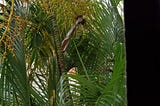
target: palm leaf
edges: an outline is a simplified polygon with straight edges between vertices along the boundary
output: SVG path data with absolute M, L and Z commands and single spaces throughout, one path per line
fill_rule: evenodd
M 3 72 L 3 68 L 5 73 L 1 73 L 3 74 L 1 75 L 7 78 L 6 83 L 7 84 L 12 88 L 10 92 L 4 91 L 6 90 L 8 89 L 5 89 L 7 85 L 2 85 L 3 86 L 2 89 L 3 91 L 8 93 L 9 94 L 13 96 L 18 96 L 15 98 L 20 99 L 16 102 L 18 102 L 22 101 L 22 105 L 28 104 L 29 106 L 30 102 L 29 89 L 26 70 L 25 61 L 24 51 L 23 46 L 19 40 L 17 38 L 14 44 L 15 51 L 14 52 L 15 55 L 14 56 L 10 53 L 8 54 L 8 58 L 7 63 L 9 64 L 4 64 L 2 71 Z M 13 101 L 10 103 L 13 103 L 14 99 L 12 98 Z M 0 94 L 3 95 L 3 94 L 4 93 Z M 4 78 L 3 80 L 5 80 Z M 3 99 L 3 96 L 2 97 Z
M 89 80 L 87 80 L 84 76 L 78 75 L 66 75 L 68 76 L 63 76 L 63 77 L 60 81 L 57 87 L 59 88 L 57 89 L 59 93 L 58 95 L 57 93 L 57 100 L 58 106 L 62 105 L 64 106 L 66 105 L 67 106 L 71 104 L 64 102 L 66 101 L 62 101 L 67 97 L 63 94 L 69 90 L 71 91 L 70 95 L 72 96 L 73 101 L 73 105 L 76 106 L 90 105 L 94 105 L 94 104 L 96 100 L 100 94 L 100 90 L 97 85 L 96 87 L 94 83 Z M 69 81 L 69 83 L 67 82 L 66 84 L 66 81 Z
M 110 80 L 105 89 L 104 89 L 102 94 L 97 101 L 97 102 L 96 106 L 100 106 L 105 104 L 106 105 L 110 106 L 112 105 L 117 106 L 122 105 L 120 106 L 124 105 L 123 106 L 127 105 L 126 102 L 126 79 L 125 66 L 124 47 L 126 47 L 122 44 L 118 44 L 116 47 L 115 56 L 115 64 L 113 70 L 115 72 L 113 72 L 111 80 Z

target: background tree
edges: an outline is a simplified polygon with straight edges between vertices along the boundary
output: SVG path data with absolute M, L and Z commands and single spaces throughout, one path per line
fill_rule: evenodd
M 7 105 L 38 106 L 93 106 L 103 106 L 101 105 L 110 106 L 110 105 L 117 106 L 126 106 L 126 84 L 125 61 L 125 53 L 124 30 L 123 16 L 119 14 L 117 7 L 121 0 L 96 1 L 90 0 L 12 0 L 6 0 L 6 5 L 1 4 L 0 29 L 0 104 L 3 106 Z M 63 54 L 61 47 L 62 42 L 78 16 L 83 16 L 85 20 L 85 24 L 79 24 L 74 31 L 69 44 L 65 52 Z M 67 75 L 68 70 L 75 67 L 77 74 L 75 75 Z M 74 83 L 68 83 L 71 79 Z M 61 70 L 63 74 L 60 74 Z

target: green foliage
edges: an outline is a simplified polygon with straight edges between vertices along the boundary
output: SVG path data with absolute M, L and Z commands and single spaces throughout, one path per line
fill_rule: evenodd
M 28 7 L 22 7 L 22 0 L 6 0 L 8 6 L 3 6 L 2 14 L 0 17 L 0 87 L 0 105 L 5 106 L 126 106 L 126 64 L 124 28 L 123 18 L 119 14 L 117 6 L 121 0 L 110 0 L 106 1 L 102 0 L 97 1 L 87 0 L 89 1 L 81 0 L 72 1 L 68 0 L 40 0 L 30 1 L 26 0 Z M 86 22 L 84 25 L 79 25 L 76 29 L 65 53 L 59 55 L 61 42 L 66 35 L 70 28 L 74 24 L 75 18 L 79 15 L 84 15 Z M 63 62 L 65 74 L 59 75 L 59 63 L 58 58 L 64 58 Z M 67 71 L 73 67 L 76 67 L 77 74 L 73 75 L 66 75 Z

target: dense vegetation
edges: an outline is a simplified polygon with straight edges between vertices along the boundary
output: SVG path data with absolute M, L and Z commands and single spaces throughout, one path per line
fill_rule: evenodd
M 5 0 L 7 4 L 0 4 L 0 79 L 0 106 L 127 106 L 126 95 L 126 58 L 125 51 L 124 28 L 123 15 L 120 14 L 118 10 L 118 5 L 122 0 L 107 0 L 109 1 L 101 0 L 59 0 Z M 72 36 L 69 40 L 69 45 L 63 53 L 61 46 L 62 42 L 76 20 L 79 16 L 83 16 L 83 23 L 78 24 L 72 34 Z M 77 74 L 66 74 L 71 68 L 76 70 Z

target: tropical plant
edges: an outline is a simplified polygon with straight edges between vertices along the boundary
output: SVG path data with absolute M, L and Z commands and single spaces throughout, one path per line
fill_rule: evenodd
M 126 63 L 125 56 L 124 23 L 123 18 L 119 13 L 117 7 L 121 0 L 107 0 L 109 1 L 101 0 L 60 0 L 5 0 L 5 4 L 0 4 L 0 47 L 0 105 L 5 106 L 80 106 L 127 106 L 126 95 L 126 76 L 125 67 Z M 68 71 L 74 67 L 76 74 L 67 74 Z M 63 42 L 69 34 L 70 38 L 66 40 L 67 42 Z M 63 43 L 66 48 L 63 52 L 62 47 Z M 77 24 L 76 23 L 78 19 L 82 19 Z M 73 29 L 71 34 L 72 27 Z

